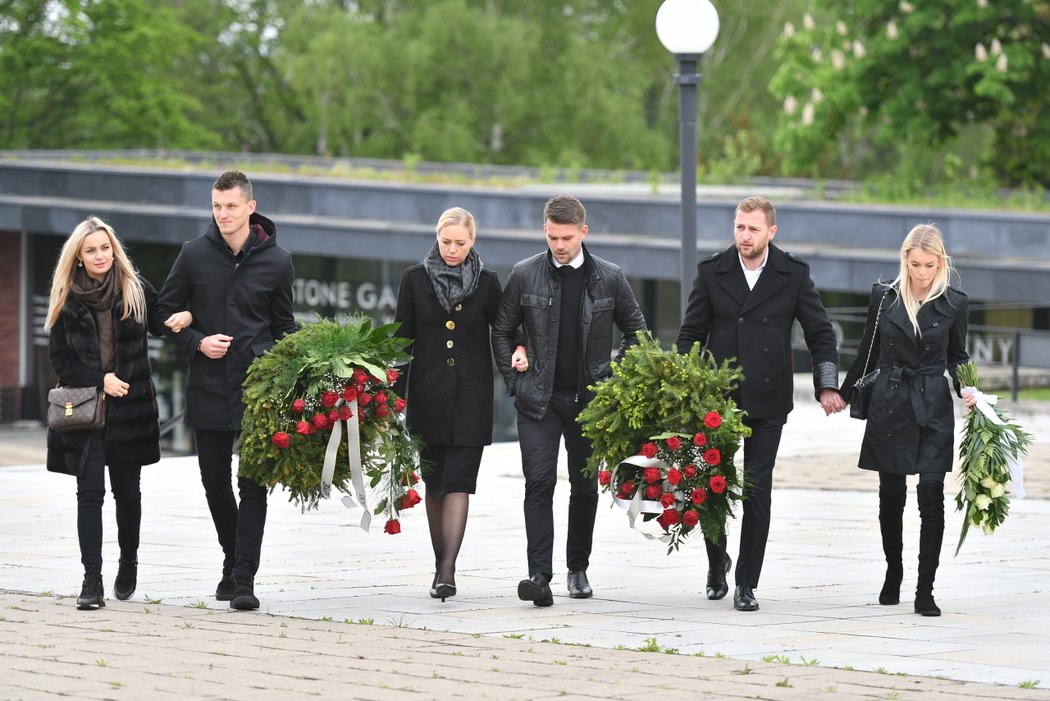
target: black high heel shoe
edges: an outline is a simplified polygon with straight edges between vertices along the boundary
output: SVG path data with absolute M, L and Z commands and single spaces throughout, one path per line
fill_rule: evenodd
M 437 591 L 438 579 L 438 575 L 435 573 L 433 581 L 429 592 L 431 598 L 439 598 Z
M 437 583 L 432 591 L 432 595 L 435 598 L 440 598 L 443 604 L 447 598 L 456 596 L 457 590 L 456 585 L 445 583 Z

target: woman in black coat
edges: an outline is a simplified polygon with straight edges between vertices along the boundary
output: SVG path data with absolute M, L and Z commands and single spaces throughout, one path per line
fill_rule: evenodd
M 948 369 L 958 396 L 957 367 L 969 361 L 966 346 L 968 301 L 966 294 L 948 285 L 954 269 L 936 225 L 918 225 L 906 236 L 900 251 L 900 274 L 891 284 L 877 283 L 872 290 L 866 327 L 855 359 L 840 390 L 844 397 L 862 373 L 880 370 L 872 391 L 858 467 L 879 472 L 879 519 L 887 570 L 879 601 L 885 605 L 899 604 L 903 571 L 903 511 L 906 499 L 906 475 L 918 474 L 917 498 L 921 519 L 917 582 L 914 611 L 925 616 L 941 615 L 932 594 L 944 532 L 943 478 L 953 467 L 954 406 L 945 373 Z M 972 406 L 974 398 L 966 397 L 966 406 Z
M 470 494 L 474 494 L 483 448 L 491 443 L 493 418 L 493 374 L 489 327 L 495 318 L 502 293 L 496 273 L 485 269 L 475 249 L 476 225 L 473 216 L 461 207 L 445 210 L 437 224 L 437 241 L 422 263 L 406 270 L 402 276 L 395 318 L 401 324 L 397 335 L 415 339 L 409 351 L 414 356 L 394 388 L 407 399 L 407 420 L 410 430 L 425 443 L 421 454 L 423 479 L 426 485 L 425 502 L 436 566 L 430 596 L 443 599 L 456 594 L 455 565 L 465 531 Z
M 122 601 L 130 597 L 136 588 L 141 501 L 139 487 L 141 465 L 155 463 L 160 459 L 158 413 L 147 348 L 147 329 L 159 336 L 162 325 L 160 317 L 149 313 L 157 293 L 148 281 L 138 276 L 113 229 L 99 218 L 89 218 L 77 226 L 63 246 L 53 275 L 48 312 L 44 328 L 49 334 L 49 358 L 63 386 L 96 387 L 104 392 L 106 427 L 98 431 L 47 432 L 47 469 L 77 476 L 78 534 L 85 577 L 77 608 L 92 609 L 105 605 L 102 578 L 102 506 L 105 490 L 104 468 L 107 463 L 116 507 L 120 561 L 113 594 Z M 184 311 L 171 319 L 172 330 L 184 327 L 192 317 Z

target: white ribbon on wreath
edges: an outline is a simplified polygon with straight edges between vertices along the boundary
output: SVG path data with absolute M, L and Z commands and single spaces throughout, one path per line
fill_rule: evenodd
M 346 424 L 348 448 L 348 461 L 351 473 L 351 481 L 357 501 L 350 495 L 344 496 L 341 501 L 349 510 L 359 505 L 364 509 L 359 526 L 368 533 L 372 514 L 367 502 L 367 494 L 364 483 L 358 412 L 358 403 L 356 397 L 345 405 L 350 408 L 351 417 L 345 421 L 335 421 L 326 449 L 321 476 L 321 493 L 324 498 L 329 498 L 333 479 L 338 452 L 342 439 L 342 423 Z
M 636 527 L 635 522 L 638 516 L 642 514 L 661 514 L 666 510 L 660 501 L 646 500 L 643 495 L 645 487 L 644 482 L 638 486 L 632 499 L 622 499 L 613 494 L 613 502 L 627 512 L 630 527 L 636 530 L 648 540 L 658 540 L 664 543 L 670 542 L 671 536 L 667 534 L 655 535 L 646 532 Z M 624 464 L 643 468 L 656 467 L 664 473 L 673 466 L 662 460 L 655 458 L 650 458 L 640 455 L 634 455 L 623 460 L 612 470 L 611 484 L 617 484 L 616 474 Z
M 1008 450 L 1016 440 L 1013 429 L 1009 428 L 992 407 L 999 400 L 997 395 L 983 393 L 972 387 L 963 387 L 961 393 L 965 396 L 972 393 L 977 397 L 975 407 L 994 425 L 1006 427 L 1000 434 Z M 1012 488 L 1015 497 L 1019 499 L 1026 497 L 1023 485 L 1023 465 L 1020 456 L 1007 456 L 1007 464 L 1011 478 Z

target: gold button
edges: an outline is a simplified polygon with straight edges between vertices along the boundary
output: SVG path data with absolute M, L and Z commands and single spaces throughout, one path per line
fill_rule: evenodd
M 454 307 L 455 311 L 461 311 L 462 309 L 462 304 L 458 304 Z
M 447 359 L 447 365 L 451 367 L 455 365 L 455 359 L 451 357 Z
M 452 340 L 448 340 L 446 343 L 447 348 L 451 349 L 454 345 L 454 343 Z
M 450 320 L 446 322 L 446 328 L 450 330 L 454 330 L 456 326 L 454 321 Z

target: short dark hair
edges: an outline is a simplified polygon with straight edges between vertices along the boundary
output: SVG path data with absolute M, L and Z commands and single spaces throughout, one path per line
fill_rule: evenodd
M 742 200 L 737 206 L 736 211 L 739 212 L 749 213 L 755 211 L 762 211 L 765 215 L 767 221 L 767 225 L 771 227 L 776 224 L 776 214 L 775 209 L 771 202 L 763 197 L 755 196 L 750 196 Z
M 581 228 L 586 222 L 586 212 L 584 206 L 577 198 L 570 196 L 558 196 L 549 200 L 544 206 L 544 221 L 550 221 L 556 224 L 572 224 Z
M 251 182 L 243 172 L 234 170 L 224 172 L 213 183 L 212 190 L 227 191 L 235 188 L 240 188 L 242 195 L 249 201 L 253 201 L 253 188 Z

